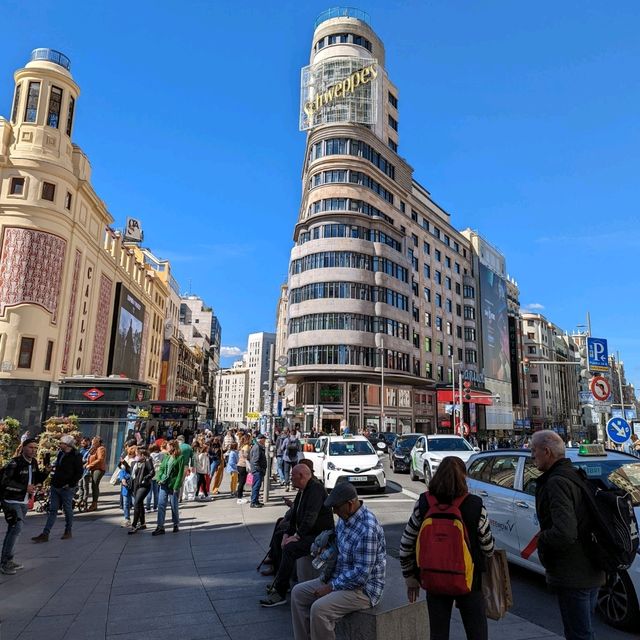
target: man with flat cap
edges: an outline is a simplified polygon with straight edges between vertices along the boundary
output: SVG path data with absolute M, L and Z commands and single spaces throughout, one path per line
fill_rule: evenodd
M 293 589 L 291 599 L 292 620 L 295 640 L 335 640 L 335 623 L 349 613 L 374 606 L 379 602 L 384 588 L 386 563 L 386 548 L 384 532 L 376 518 L 358 498 L 355 487 L 346 481 L 335 486 L 325 503 L 339 518 L 336 528 L 336 538 L 338 557 L 335 569 L 327 582 L 317 579 L 298 584 Z
M 251 471 L 253 479 L 251 495 L 251 502 L 250 506 L 253 508 L 259 508 L 263 506 L 259 499 L 261 486 L 267 470 L 267 463 L 265 447 L 266 438 L 266 434 L 258 434 L 255 443 L 250 451 L 250 459 Z

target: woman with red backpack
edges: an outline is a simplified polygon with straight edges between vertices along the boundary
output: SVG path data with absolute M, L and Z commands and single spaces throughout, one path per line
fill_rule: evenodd
M 493 555 L 494 543 L 486 510 L 480 497 L 468 493 L 465 464 L 458 458 L 450 456 L 444 458 L 429 484 L 428 489 L 417 501 L 400 543 L 400 562 L 407 586 L 409 602 L 413 602 L 418 598 L 421 588 L 426 589 L 430 623 L 430 640 L 448 640 L 452 607 L 455 602 L 460 611 L 467 640 L 488 640 L 488 631 L 482 587 L 482 573 L 485 569 L 485 558 Z

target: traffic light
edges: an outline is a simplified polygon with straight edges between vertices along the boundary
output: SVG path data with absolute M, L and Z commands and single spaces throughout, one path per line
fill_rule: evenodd
M 471 382 L 469 381 L 464 381 L 463 384 L 464 388 L 463 392 L 463 396 L 465 400 L 470 401 L 471 399 Z

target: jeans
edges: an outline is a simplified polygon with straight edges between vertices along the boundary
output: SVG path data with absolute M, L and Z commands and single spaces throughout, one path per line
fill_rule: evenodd
M 292 468 L 296 465 L 296 462 L 290 462 L 286 460 L 283 460 L 283 464 L 284 482 L 288 485 L 290 485 L 291 479 L 291 472 Z
M 210 476 L 212 480 L 218 467 L 220 463 L 219 461 L 212 461 L 210 465 Z
M 251 493 L 251 504 L 259 504 L 259 496 L 262 483 L 262 479 L 263 475 L 262 471 L 254 471 L 252 472 L 253 476 L 253 481 Z
M 52 486 L 50 489 L 50 501 L 48 515 L 43 533 L 49 534 L 57 518 L 57 513 L 61 506 L 65 516 L 65 531 L 71 531 L 73 522 L 73 499 L 75 492 L 75 488 L 57 488 Z
M 121 506 L 123 510 L 124 518 L 126 520 L 130 520 L 130 512 L 132 504 L 132 495 L 131 488 L 129 487 L 126 494 L 124 492 L 124 488 L 121 488 Z
M 21 532 L 27 512 L 27 504 L 12 504 L 2 501 L 2 508 L 5 514 L 5 519 L 7 519 L 7 529 L 2 548 L 0 563 L 3 565 L 14 558 L 14 547 Z
M 100 494 L 100 482 L 105 472 L 100 470 L 95 470 L 91 472 L 92 502 L 97 504 Z
M 566 640 L 595 640 L 595 633 L 592 626 L 592 619 L 597 600 L 598 588 L 586 589 L 575 589 L 558 587 L 557 592 L 559 604 Z
M 81 479 L 79 485 L 79 501 L 83 506 L 84 509 L 86 506 L 89 502 L 89 498 L 91 491 L 91 473 L 87 472 Z
M 159 495 L 157 519 L 157 529 L 163 529 L 165 521 L 167 504 L 168 502 L 170 504 L 173 526 L 179 526 L 179 516 L 178 505 L 180 490 L 174 491 L 169 489 L 163 485 L 159 485 Z
M 458 606 L 466 634 L 467 640 L 488 640 L 488 628 L 483 595 L 481 590 L 475 590 L 463 596 L 456 597 L 443 595 L 427 594 L 427 601 L 431 631 L 430 640 L 448 640 L 452 608 L 454 600 Z
M 146 506 L 147 510 L 151 510 L 152 498 L 153 500 L 153 510 L 157 509 L 158 505 L 158 501 L 159 487 L 158 482 L 152 479 L 151 488 L 146 498 Z
M 141 487 L 136 490 L 133 502 L 134 506 L 134 516 L 132 525 L 133 527 L 145 525 L 145 514 L 144 503 L 145 499 L 150 492 L 150 487 Z
M 281 483 L 285 482 L 284 462 L 282 456 L 279 456 L 276 458 L 277 462 L 277 469 L 278 477 Z

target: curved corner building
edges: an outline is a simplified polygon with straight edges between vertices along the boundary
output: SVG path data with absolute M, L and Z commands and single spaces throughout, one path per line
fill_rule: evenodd
M 473 297 L 463 300 L 463 280 L 470 271 L 469 241 L 450 226 L 449 215 L 432 201 L 427 191 L 412 179 L 412 168 L 398 154 L 398 92 L 385 71 L 385 50 L 365 13 L 352 9 L 331 9 L 316 20 L 309 65 L 302 69 L 301 84 L 300 129 L 307 132 L 301 207 L 295 230 L 288 277 L 288 381 L 296 384 L 295 421 L 310 429 L 336 430 L 348 425 L 353 434 L 366 428 L 378 430 L 384 415 L 384 430 L 403 432 L 436 430 L 436 383 L 450 384 L 452 359 L 462 361 L 466 354 L 469 369 L 474 369 L 473 344 L 464 345 L 464 336 L 475 342 L 475 309 Z

